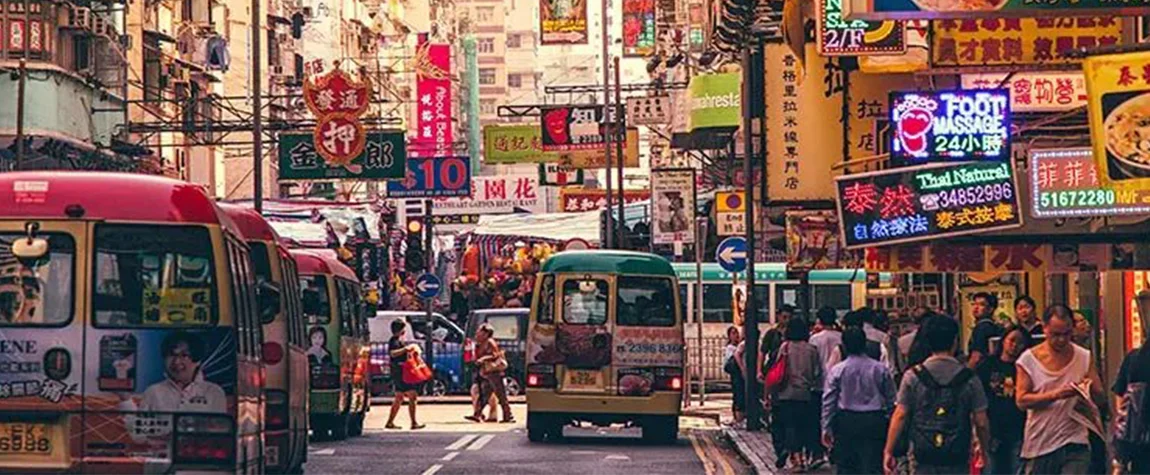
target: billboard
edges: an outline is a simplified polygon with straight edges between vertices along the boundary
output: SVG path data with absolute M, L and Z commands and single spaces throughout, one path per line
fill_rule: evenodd
M 1112 17 L 1047 17 L 1043 18 L 1010 18 L 960 19 L 940 20 L 932 22 L 932 40 L 931 55 L 933 64 L 937 67 L 960 66 L 1004 66 L 1062 64 L 1077 63 L 1082 60 L 1063 55 L 1068 51 L 1078 48 L 1090 48 L 1115 45 L 1120 41 L 1122 31 L 1120 19 Z
M 1150 148 L 1144 124 L 1150 122 L 1150 51 L 1088 57 L 1084 64 L 1088 93 L 1088 105 L 1091 140 L 1098 169 L 1104 183 L 1112 184 L 1119 189 L 1138 190 L 1150 187 Z
M 588 41 L 587 0 L 540 0 L 540 41 L 542 45 L 586 44 Z
M 815 2 L 817 7 L 816 25 L 819 54 L 826 56 L 855 56 L 901 54 L 907 50 L 905 24 L 901 21 L 880 21 L 844 20 L 842 12 L 842 0 L 819 0 Z
M 653 169 L 650 173 L 651 196 L 653 201 L 652 214 L 653 219 L 651 233 L 653 244 L 670 244 L 679 243 L 690 244 L 695 242 L 695 218 L 696 202 L 695 169 L 686 168 L 684 169 Z
M 417 96 L 416 115 L 417 132 L 414 140 L 420 150 L 430 149 L 432 156 L 446 156 L 452 154 L 454 137 L 452 110 L 451 59 L 451 44 L 430 44 L 425 34 L 421 35 L 416 52 L 416 88 Z
M 603 168 L 605 160 L 602 142 L 596 147 L 566 152 L 549 152 L 543 150 L 543 133 L 538 125 L 490 125 L 484 127 L 484 162 L 489 164 L 524 163 L 556 163 L 571 169 Z M 626 167 L 639 167 L 638 144 L 639 140 L 638 129 L 630 128 L 626 133 L 624 156 Z
M 992 89 L 1003 88 L 1011 92 L 1011 112 L 1053 112 L 1067 110 L 1085 106 L 1088 98 L 1084 75 L 1080 72 L 1060 72 L 1028 72 L 1004 73 L 962 74 L 961 79 L 962 89 Z
M 656 17 L 655 0 L 623 0 L 623 56 L 649 56 L 654 53 L 656 42 Z
M 392 180 L 387 182 L 387 193 L 389 198 L 430 198 L 456 196 L 469 196 L 471 192 L 471 173 L 470 162 L 467 157 L 420 157 L 422 158 L 408 158 L 406 174 L 402 180 Z
M 1029 155 L 1030 164 L 1029 168 L 1031 193 L 1032 215 L 1039 218 L 1053 218 L 1130 215 L 1142 215 L 1150 213 L 1150 189 L 1115 190 L 1112 186 L 1103 183 L 1099 176 L 1092 150 L 1088 148 L 1071 148 L 1067 149 L 1031 149 Z
M 1123 16 L 1136 16 L 1150 14 L 1150 4 L 1143 2 L 1115 2 L 1108 0 L 1053 0 L 1041 2 L 1030 0 L 844 0 L 846 18 L 865 20 L 967 19 L 1061 17 L 1090 15 Z
M 405 138 L 402 132 L 373 131 L 367 133 L 366 143 L 362 151 L 347 164 L 340 165 L 327 162 L 320 157 L 316 149 L 313 134 L 303 133 L 296 134 L 284 133 L 280 134 L 277 150 L 279 166 L 278 175 L 279 180 L 369 179 L 389 179 L 402 178 L 405 172 L 406 154 Z

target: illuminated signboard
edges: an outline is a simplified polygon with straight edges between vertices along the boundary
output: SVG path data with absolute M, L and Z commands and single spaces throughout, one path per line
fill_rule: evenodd
M 1010 114 L 1010 94 L 1004 89 L 917 92 L 891 92 L 890 97 L 890 119 L 894 127 L 890 149 L 892 165 L 899 166 L 920 164 L 932 161 L 1005 160 L 1010 154 L 1009 128 Z
M 1030 180 L 1033 216 L 1040 218 L 1107 216 L 1142 214 L 1150 213 L 1150 189 L 1118 190 L 1101 182 L 1092 150 L 1088 148 L 1030 150 Z
M 836 177 L 838 211 L 843 239 L 849 249 L 918 241 L 1022 226 L 1018 195 L 1010 162 L 991 162 L 981 161 L 950 164 L 934 164 L 862 174 Z
M 904 21 L 889 21 L 873 22 L 858 20 L 844 20 L 842 13 L 842 0 L 817 0 L 818 14 L 816 21 L 819 54 L 826 56 L 892 54 L 900 54 L 906 51 Z

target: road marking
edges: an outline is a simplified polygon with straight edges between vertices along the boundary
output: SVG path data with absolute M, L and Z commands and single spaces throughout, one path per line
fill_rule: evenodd
M 612 454 L 605 457 L 604 458 L 605 461 L 631 461 L 630 457 L 622 454 Z
M 311 451 L 308 453 L 311 455 L 334 455 L 336 449 L 332 448 L 326 448 L 328 449 L 323 449 Z
M 688 437 L 698 458 L 703 463 L 706 475 L 714 475 L 715 470 L 713 464 L 705 454 L 703 450 L 693 431 L 688 433 Z
M 441 460 L 446 461 L 450 461 L 452 460 L 458 456 L 460 452 L 450 452 L 441 459 Z
M 446 450 L 451 451 L 458 450 L 465 446 L 478 436 L 475 434 L 469 434 L 463 436 L 459 439 L 446 447 Z
M 467 447 L 467 450 L 472 451 L 477 451 L 481 449 L 491 441 L 495 437 L 491 433 L 478 438 L 471 445 Z
M 723 470 L 724 475 L 734 475 L 734 472 L 726 457 L 714 442 L 710 436 L 706 436 L 702 439 L 708 448 L 708 452 L 713 454 L 714 458 L 718 460 Z
M 432 475 L 439 471 L 443 466 L 444 465 L 439 464 L 435 464 L 430 467 L 421 474 L 422 475 Z

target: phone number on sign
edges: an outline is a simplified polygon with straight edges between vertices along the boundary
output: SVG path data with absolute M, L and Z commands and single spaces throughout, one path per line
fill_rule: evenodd
M 1039 195 L 1040 206 L 1044 208 L 1059 208 L 1105 206 L 1115 205 L 1117 198 L 1114 190 L 1097 190 L 1074 190 L 1043 192 Z
M 1013 184 L 1008 183 L 996 183 L 962 188 L 925 195 L 921 198 L 924 209 L 930 211 L 942 209 L 955 209 L 967 206 L 1012 200 L 1014 196 Z

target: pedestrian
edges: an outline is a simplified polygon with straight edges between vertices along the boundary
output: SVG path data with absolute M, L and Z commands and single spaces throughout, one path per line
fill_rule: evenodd
M 879 361 L 888 367 L 888 371 L 891 368 L 887 346 L 877 339 L 871 339 L 868 334 L 865 352 L 866 355 Z M 848 312 L 843 319 L 844 328 L 858 328 L 866 334 L 866 319 L 870 318 L 865 314 L 870 310 L 865 308 L 862 308 Z M 844 352 L 841 344 L 833 349 L 830 356 L 827 361 L 826 366 L 832 367 L 842 361 Z
M 407 325 L 403 319 L 397 319 L 392 321 L 390 325 L 392 334 L 387 347 L 390 359 L 389 363 L 394 395 L 388 419 L 385 428 L 390 429 L 400 428 L 394 423 L 401 406 L 407 401 L 412 430 L 423 429 L 425 425 L 417 423 L 418 392 L 420 388 L 416 385 L 409 385 L 402 380 L 403 365 L 411 355 L 417 355 L 422 351 L 418 344 L 410 343 L 404 343 L 403 339 L 406 335 Z
M 1074 322 L 1072 332 L 1072 342 L 1092 352 L 1094 351 L 1093 338 L 1093 329 L 1091 323 L 1081 311 L 1074 311 L 1073 316 Z
M 767 367 L 784 340 L 784 328 L 793 315 L 795 308 L 789 305 L 782 305 L 776 314 L 776 324 L 766 330 L 761 339 L 760 347 L 757 362 L 758 380 L 763 382 L 765 371 Z
M 898 353 L 896 360 L 896 373 L 900 379 L 902 374 L 913 365 L 909 364 L 909 358 L 912 345 L 925 317 L 933 313 L 926 307 L 917 307 L 911 313 L 912 322 L 909 330 L 898 338 L 896 345 Z
M 482 377 L 479 376 L 480 370 L 480 365 L 475 365 L 473 372 L 472 384 L 470 388 L 470 393 L 473 409 L 477 412 L 482 412 L 481 406 L 486 406 L 488 409 L 488 414 L 484 420 L 486 422 L 496 422 L 497 399 L 494 394 L 490 394 L 487 400 L 483 403 L 480 401 L 482 381 Z
M 780 419 L 776 422 L 781 424 L 780 430 L 784 437 L 783 450 L 778 458 L 787 460 L 793 469 L 805 470 L 812 461 L 812 457 L 819 453 L 819 443 L 818 424 L 812 424 L 819 419 L 819 401 L 814 398 L 814 393 L 823 387 L 824 372 L 817 349 L 809 343 L 809 326 L 804 319 L 792 319 L 787 322 L 784 342 L 779 349 L 778 358 L 785 361 L 786 373 L 775 397 L 775 406 Z
M 745 378 L 741 363 L 736 357 L 741 353 L 739 349 L 743 339 L 739 327 L 732 326 L 727 329 L 727 341 L 724 351 L 724 371 L 730 376 L 733 396 L 732 403 L 733 423 L 738 424 L 742 422 L 745 414 Z
M 986 292 L 978 292 L 973 295 L 972 302 L 972 313 L 976 322 L 969 341 L 967 366 L 972 369 L 977 367 L 986 359 L 990 357 L 989 340 L 1002 335 L 1002 328 L 994 321 L 994 315 L 998 305 L 998 298 L 994 294 Z
M 884 449 L 884 467 L 890 473 L 897 469 L 895 446 L 904 430 L 909 431 L 908 437 L 914 460 L 914 474 L 970 474 L 971 436 L 973 428 L 982 447 L 989 446 L 989 427 L 987 417 L 987 400 L 981 384 L 970 369 L 961 364 L 954 356 L 958 343 L 959 324 L 950 318 L 932 319 L 919 333 L 927 342 L 932 356 L 905 374 L 900 386 Z
M 842 343 L 842 332 L 837 323 L 837 312 L 832 307 L 821 307 L 816 314 L 818 325 L 822 330 L 811 336 L 810 343 L 818 349 L 820 360 L 824 366 L 824 370 L 829 371 L 830 367 L 828 363 L 834 350 Z
M 1026 418 L 1026 413 L 1020 409 L 1015 402 L 1016 374 L 1016 362 L 1019 357 L 1030 345 L 1030 336 L 1025 326 L 1012 326 L 1006 330 L 1002 342 L 1002 348 L 999 356 L 991 359 L 979 367 L 977 372 L 987 394 L 988 404 L 988 415 L 991 431 L 991 441 L 989 447 L 984 447 L 984 453 L 988 455 L 987 473 L 993 474 L 1012 475 L 1017 474 L 1020 463 L 1020 454 Z
M 882 472 L 882 456 L 889 423 L 889 417 L 895 401 L 896 390 L 892 377 L 885 365 L 865 355 L 867 342 L 865 334 L 860 328 L 849 328 L 843 333 L 842 340 L 846 359 L 829 370 L 823 395 L 821 424 L 823 445 L 828 449 L 832 448 L 837 473 L 845 474 L 868 473 L 876 474 Z M 835 441 L 843 442 L 836 445 Z
M 1131 351 L 1123 360 L 1114 384 L 1116 416 L 1114 439 L 1115 446 L 1114 473 L 1124 473 L 1139 474 L 1150 473 L 1150 398 L 1147 394 L 1150 387 L 1150 349 L 1143 341 L 1141 346 Z M 1137 297 L 1138 315 L 1144 329 L 1150 322 L 1150 290 L 1141 290 Z
M 1088 391 L 1094 403 L 1105 400 L 1099 379 L 1092 365 L 1090 352 L 1071 342 L 1074 320 L 1073 313 L 1068 307 L 1059 304 L 1048 307 L 1042 317 L 1046 340 L 1021 354 L 1017 364 L 1016 402 L 1019 408 L 1028 411 L 1021 453 L 1022 458 L 1026 459 L 1025 474 L 1054 473 L 1077 474 L 1089 473 L 1091 461 L 1090 422 L 1075 416 L 1076 405 L 1089 402 L 1081 395 Z
M 511 423 L 515 422 L 508 399 L 504 380 L 508 363 L 503 351 L 493 337 L 494 329 L 490 324 L 484 323 L 479 328 L 476 334 L 476 362 L 480 367 L 481 384 L 479 401 L 486 401 L 493 393 L 500 404 L 503 416 L 501 422 L 506 423 Z M 466 418 L 475 422 L 482 421 L 482 407 L 476 407 L 474 413 Z
M 1031 340 L 1039 339 L 1043 338 L 1044 333 L 1042 324 L 1037 311 L 1037 307 L 1034 300 L 1030 297 L 1026 295 L 1021 295 L 1014 300 L 1015 318 L 1017 325 L 1022 327 L 1031 336 Z

